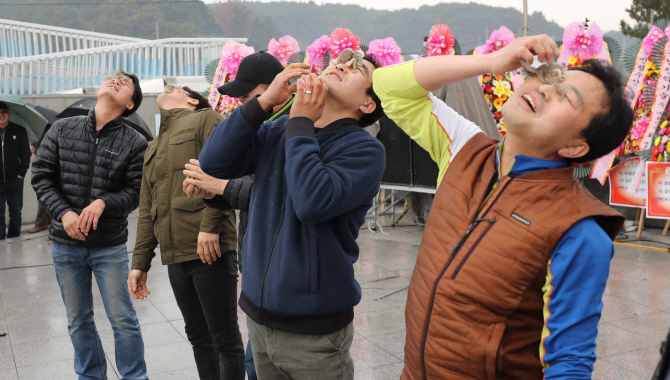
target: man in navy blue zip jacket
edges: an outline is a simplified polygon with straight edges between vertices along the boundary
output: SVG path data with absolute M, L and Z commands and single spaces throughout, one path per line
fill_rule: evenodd
M 209 137 L 200 156 L 200 163 L 204 172 L 217 178 L 230 179 L 255 173 L 250 210 L 250 220 L 244 247 L 241 306 L 246 313 L 255 364 L 259 379 L 353 379 L 353 362 L 349 350 L 353 337 L 353 308 L 361 299 L 361 288 L 354 278 L 353 264 L 358 259 L 359 249 L 356 239 L 379 186 L 385 163 L 384 146 L 362 129 L 383 115 L 379 100 L 372 90 L 372 73 L 378 65 L 374 58 L 355 54 L 349 62 L 330 65 L 320 78 L 311 73 L 289 87 L 289 80 L 309 73 L 306 64 L 293 64 L 277 76 L 266 92 L 235 110 Z M 272 107 L 282 102 L 294 91 L 298 93 L 289 115 L 263 123 Z

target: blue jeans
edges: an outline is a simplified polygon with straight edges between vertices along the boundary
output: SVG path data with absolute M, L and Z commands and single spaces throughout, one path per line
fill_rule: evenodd
M 57 243 L 53 243 L 52 253 L 56 274 L 68 317 L 68 330 L 75 352 L 74 366 L 80 380 L 107 379 L 107 362 L 94 320 L 92 286 L 92 274 L 95 274 L 106 312 L 114 332 L 116 361 L 118 370 L 124 380 L 148 380 L 144 354 L 144 346 L 139 324 L 126 283 L 129 272 L 126 244 L 104 248 L 86 248 Z
M 23 195 L 24 179 L 16 177 L 18 178 L 9 179 L 7 182 L 0 182 L 0 240 L 19 236 L 21 228 L 22 218 L 21 212 L 23 203 Z M 9 210 L 9 225 L 7 229 L 5 221 L 5 205 L 7 205 Z

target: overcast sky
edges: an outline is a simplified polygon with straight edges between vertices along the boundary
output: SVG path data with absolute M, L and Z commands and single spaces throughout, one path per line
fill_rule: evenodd
M 625 10 L 631 5 L 632 0 L 528 0 L 529 14 L 538 11 L 543 12 L 546 18 L 555 21 L 563 27 L 574 21 L 582 21 L 587 17 L 591 20 L 596 21 L 603 31 L 619 30 L 619 23 L 621 19 L 630 20 Z M 432 0 L 312 0 L 319 4 L 328 3 L 357 4 L 369 8 L 392 10 L 404 8 L 417 8 L 423 5 L 433 5 L 446 2 L 459 2 L 466 3 L 473 2 L 492 6 L 513 7 L 522 10 L 524 0 L 452 0 L 448 1 Z M 221 0 L 205 0 L 206 3 L 215 3 Z M 273 0 L 251 0 L 266 2 Z M 307 2 L 310 0 L 300 0 L 297 2 Z

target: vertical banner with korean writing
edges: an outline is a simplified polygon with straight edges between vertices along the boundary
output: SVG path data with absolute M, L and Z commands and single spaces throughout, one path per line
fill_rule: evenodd
M 644 175 L 637 191 L 629 190 L 630 185 L 633 181 L 637 168 L 640 164 L 640 158 L 636 157 L 624 161 L 611 169 L 610 174 L 610 205 L 629 207 L 646 207 L 647 183 Z
M 226 73 L 222 66 L 221 61 L 217 69 L 214 78 L 213 84 L 210 89 L 208 97 L 209 103 L 212 108 L 216 108 L 220 97 L 220 93 L 218 91 L 218 87 L 225 83 Z
M 652 143 L 653 138 L 662 119 L 663 114 L 667 108 L 670 91 L 670 54 L 668 54 L 668 44 L 666 44 L 663 57 L 662 64 L 657 87 L 653 103 L 651 119 L 643 140 L 640 146 L 640 152 L 650 148 Z
M 646 216 L 649 218 L 664 219 L 670 219 L 670 163 L 660 162 L 647 162 L 647 181 L 648 185 L 647 196 L 647 207 Z
M 648 55 L 645 51 L 643 47 L 641 46 L 636 59 L 636 63 L 632 73 L 629 78 L 624 95 L 631 105 L 631 107 L 634 107 L 641 89 L 642 83 L 646 69 L 646 65 L 648 60 Z

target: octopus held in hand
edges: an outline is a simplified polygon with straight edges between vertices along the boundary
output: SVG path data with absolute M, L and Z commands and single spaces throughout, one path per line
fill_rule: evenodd
M 565 81 L 565 68 L 560 63 L 544 64 L 536 68 L 531 67 L 523 58 L 520 62 L 527 75 L 531 77 L 537 77 L 542 83 L 552 85 L 557 89 L 561 96 L 561 101 L 565 95 L 564 89 L 560 82 Z

